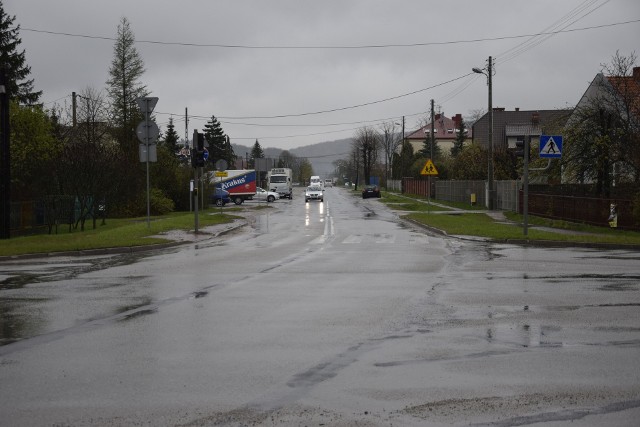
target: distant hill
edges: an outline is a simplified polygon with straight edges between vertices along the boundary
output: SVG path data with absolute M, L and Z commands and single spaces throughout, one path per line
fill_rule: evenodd
M 293 155 L 300 158 L 307 158 L 312 165 L 314 174 L 322 176 L 328 176 L 332 174 L 335 168 L 333 164 L 334 161 L 347 158 L 351 150 L 352 139 L 348 138 L 309 145 L 288 150 Z M 266 157 L 273 159 L 275 163 L 283 150 L 276 148 L 263 148 Z M 239 156 L 243 156 L 251 152 L 252 147 L 236 144 L 232 144 L 235 153 Z

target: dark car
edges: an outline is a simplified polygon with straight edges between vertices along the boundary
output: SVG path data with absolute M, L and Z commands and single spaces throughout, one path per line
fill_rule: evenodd
M 229 196 L 229 192 L 216 187 L 214 192 L 215 193 L 211 195 L 211 202 L 216 206 L 223 206 L 231 202 L 231 200 Z
M 363 188 L 362 193 L 362 198 L 364 199 L 372 197 L 380 198 L 381 196 L 380 191 L 378 186 L 374 185 L 367 185 Z

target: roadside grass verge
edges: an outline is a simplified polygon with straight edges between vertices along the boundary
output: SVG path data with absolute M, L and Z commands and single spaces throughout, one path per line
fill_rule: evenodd
M 381 201 L 390 207 L 400 210 L 409 211 L 438 211 L 458 209 L 467 210 L 484 210 L 486 208 L 468 203 L 454 202 L 435 200 L 429 201 L 427 197 L 418 196 L 414 195 L 408 196 L 401 195 L 400 193 L 383 191 Z
M 427 199 L 422 199 L 410 198 L 387 192 L 382 192 L 382 197 L 378 200 L 393 209 L 404 211 L 419 212 L 435 211 L 450 210 L 446 208 L 428 203 Z
M 152 236 L 171 230 L 194 230 L 194 213 L 176 212 L 167 215 L 151 217 L 148 228 L 146 217 L 123 219 L 107 219 L 106 224 L 102 226 L 98 220 L 96 229 L 92 229 L 92 222 L 85 223 L 85 231 L 73 230 L 69 233 L 68 226 L 60 226 L 57 234 L 42 234 L 27 236 L 20 236 L 0 241 L 0 256 L 20 255 L 22 254 L 59 252 L 120 247 L 140 246 L 168 242 L 169 240 Z M 220 213 L 220 208 L 211 208 L 199 213 L 199 227 L 228 223 L 239 217 L 226 213 Z
M 466 235 L 482 237 L 497 240 L 540 240 L 564 242 L 585 243 L 628 244 L 640 244 L 640 233 L 617 230 L 610 230 L 594 227 L 582 234 L 569 234 L 565 233 L 532 229 L 528 229 L 528 235 L 524 237 L 522 227 L 517 224 L 506 224 L 497 222 L 486 214 L 480 213 L 445 214 L 432 214 L 419 212 L 406 215 L 405 218 L 442 230 L 451 235 Z

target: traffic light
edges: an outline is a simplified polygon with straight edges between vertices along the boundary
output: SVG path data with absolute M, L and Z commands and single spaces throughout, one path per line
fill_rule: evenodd
M 525 141 L 523 138 L 522 140 L 518 139 L 517 141 L 516 139 L 516 148 L 515 153 L 517 157 L 521 157 L 524 158 L 526 147 Z
M 193 138 L 192 153 L 192 167 L 196 168 L 205 166 L 205 157 L 204 138 L 204 134 L 194 131 Z

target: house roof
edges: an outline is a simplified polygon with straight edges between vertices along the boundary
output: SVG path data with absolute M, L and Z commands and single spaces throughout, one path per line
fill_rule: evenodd
M 493 108 L 493 147 L 503 147 L 506 143 L 506 137 L 511 136 L 538 135 L 546 131 L 550 128 L 561 126 L 565 123 L 573 109 L 563 110 L 521 110 L 517 108 L 515 111 L 507 111 L 503 108 Z M 475 122 L 473 126 L 474 134 L 474 143 L 478 143 L 484 146 L 488 146 L 489 115 L 486 113 L 482 117 Z
M 640 67 L 634 67 L 632 75 L 630 76 L 619 77 L 615 76 L 608 76 L 607 79 L 613 88 L 614 88 L 621 98 L 628 100 L 631 111 L 637 118 L 640 118 Z
M 459 124 L 462 119 L 461 113 L 451 118 L 449 118 L 442 114 L 435 114 L 434 129 L 435 138 L 439 140 L 455 140 L 457 136 L 459 128 Z M 428 124 L 406 136 L 406 139 L 411 140 L 424 140 L 431 135 L 431 123 Z M 467 138 L 472 138 L 472 128 L 465 128 Z

